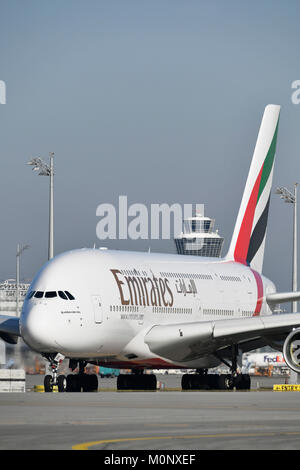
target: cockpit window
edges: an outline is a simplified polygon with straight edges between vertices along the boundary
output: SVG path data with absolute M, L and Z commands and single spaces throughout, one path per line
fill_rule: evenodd
M 65 293 L 68 297 L 70 300 L 75 300 L 75 299 L 72 294 L 71 294 L 67 291 L 65 291 Z
M 50 298 L 57 297 L 57 295 L 56 291 L 48 291 L 46 292 L 45 293 L 45 298 Z
M 44 294 L 44 292 L 42 291 L 36 291 L 34 295 L 35 298 L 42 298 Z
M 63 299 L 66 300 L 68 300 L 68 298 L 64 292 L 62 291 L 58 291 L 59 296 Z
M 49 298 L 53 298 L 58 296 L 65 300 L 75 300 L 74 296 L 69 292 L 67 291 L 57 291 L 59 292 L 53 291 L 45 291 L 47 292 L 41 291 L 31 291 L 28 295 L 28 299 L 33 298 L 31 297 L 40 298 L 44 298 L 42 297 Z

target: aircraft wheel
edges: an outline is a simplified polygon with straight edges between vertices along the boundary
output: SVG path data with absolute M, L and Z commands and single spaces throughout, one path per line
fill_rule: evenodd
M 155 375 L 153 375 L 155 374 L 151 375 L 151 390 L 156 390 L 157 388 L 157 379 Z
M 73 377 L 75 377 L 71 374 L 69 374 L 66 379 L 66 390 L 67 392 L 71 392 L 75 391 L 73 389 Z
M 65 392 L 66 390 L 66 379 L 65 375 L 59 375 L 58 378 L 57 382 L 58 388 L 58 392 Z
M 85 374 L 81 377 L 83 393 L 84 392 L 94 392 L 98 390 L 98 379 L 96 374 Z
M 250 390 L 251 386 L 251 379 L 249 374 L 243 374 L 244 382 L 244 389 L 246 390 Z
M 147 375 L 143 375 L 141 376 L 142 380 L 142 385 L 141 389 L 150 390 L 156 390 L 157 384 L 157 380 L 155 375 L 154 374 L 151 374 Z
M 120 390 L 156 390 L 157 384 L 157 380 L 155 375 L 153 374 L 132 375 L 120 374 L 117 379 L 117 389 Z
M 231 375 L 229 374 L 221 374 L 219 377 L 219 388 L 222 390 L 229 390 L 233 388 L 233 384 L 232 382 Z
M 249 375 L 247 374 L 239 374 L 235 379 L 234 386 L 235 386 L 237 390 L 249 390 L 251 386 L 251 380 Z
M 153 374 L 143 374 L 139 375 L 131 375 L 131 388 L 134 390 L 156 390 L 157 382 L 156 376 Z
M 219 388 L 219 376 L 216 374 L 207 374 L 207 377 L 209 389 L 214 390 L 220 389 Z
M 210 388 L 210 376 L 207 374 L 191 374 L 190 379 L 190 385 L 192 390 L 209 390 Z
M 74 374 L 69 374 L 66 379 L 66 391 L 69 392 L 80 392 L 81 390 L 81 386 L 79 378 L 79 376 Z
M 188 374 L 184 374 L 182 377 L 181 384 L 182 390 L 189 390 L 191 388 L 190 379 L 190 375 Z
M 51 392 L 53 391 L 52 380 L 52 376 L 50 375 L 46 375 L 44 379 L 44 391 L 47 392 Z
M 183 390 L 195 390 L 200 389 L 207 388 L 207 382 L 206 377 L 205 375 L 197 374 L 184 374 L 182 377 L 181 385 Z
M 117 390 L 125 390 L 126 388 L 125 378 L 126 378 L 125 374 L 120 374 L 117 379 Z

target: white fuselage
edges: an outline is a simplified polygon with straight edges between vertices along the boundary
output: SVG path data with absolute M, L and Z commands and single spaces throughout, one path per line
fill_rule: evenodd
M 182 366 L 201 367 L 218 365 L 216 358 L 208 357 L 191 364 L 174 364 L 153 354 L 143 340 L 144 336 L 154 325 L 190 322 L 212 321 L 222 319 L 243 318 L 261 314 L 265 315 L 273 313 L 264 299 L 266 295 L 275 292 L 274 284 L 245 265 L 222 259 L 175 255 L 88 249 L 82 249 L 64 253 L 55 257 L 43 267 L 32 282 L 23 306 L 20 323 L 22 337 L 31 348 L 42 353 L 58 352 L 69 358 L 80 358 L 121 367 L 167 367 Z M 73 301 L 58 293 L 68 291 L 73 297 Z M 29 296 L 34 290 L 41 297 Z

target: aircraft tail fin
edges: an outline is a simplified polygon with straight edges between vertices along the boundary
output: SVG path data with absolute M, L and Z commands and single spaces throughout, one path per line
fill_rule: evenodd
M 251 164 L 233 235 L 228 253 L 225 258 L 248 265 L 256 271 L 261 273 L 262 269 L 269 207 L 274 165 L 279 117 L 280 110 L 280 106 L 276 105 L 268 105 L 265 109 L 260 128 Z

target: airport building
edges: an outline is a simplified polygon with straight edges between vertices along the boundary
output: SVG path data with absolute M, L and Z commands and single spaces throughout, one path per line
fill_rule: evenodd
M 19 283 L 19 313 L 16 312 L 17 308 L 17 285 L 15 279 L 8 279 L 0 283 L 0 314 L 4 314 L 13 316 L 14 315 L 20 316 L 20 314 L 25 297 L 30 284 L 22 282 Z
M 180 237 L 174 239 L 176 245 L 177 253 L 184 255 L 193 255 L 209 257 L 220 257 L 221 255 L 224 239 L 219 234 L 217 230 L 213 232 L 214 228 L 215 220 L 201 214 L 198 214 L 183 221 L 183 232 L 178 236 Z

